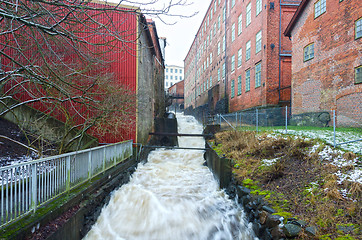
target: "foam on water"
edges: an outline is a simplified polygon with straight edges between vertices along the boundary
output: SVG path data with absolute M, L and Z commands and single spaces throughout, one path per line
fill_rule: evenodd
M 197 240 L 208 239 L 242 239 L 249 240 L 254 239 L 253 234 L 245 220 L 243 211 L 219 188 L 217 182 L 207 167 L 203 166 L 203 151 L 197 150 L 170 150 L 161 149 L 150 152 L 147 164 L 140 164 L 129 182 L 113 192 L 109 204 L 103 208 L 101 214 L 96 223 L 85 238 L 86 240 L 97 239 L 137 239 L 164 240 L 168 239 L 177 240 L 193 239 Z M 178 114 L 179 133 L 202 133 L 202 127 L 193 117 L 185 116 Z M 205 144 L 203 138 L 195 137 L 181 137 L 178 144 L 183 147 L 204 147 Z

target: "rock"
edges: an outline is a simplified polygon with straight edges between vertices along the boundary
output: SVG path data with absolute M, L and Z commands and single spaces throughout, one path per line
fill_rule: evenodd
M 274 240 L 278 240 L 284 238 L 285 236 L 284 232 L 277 226 L 273 228 L 270 233 L 271 233 L 272 239 Z
M 265 229 L 264 233 L 262 233 L 264 234 L 260 236 L 260 239 L 267 240 L 273 240 L 274 239 L 272 235 L 269 231 L 270 230 Z
M 250 201 L 250 196 L 249 195 L 245 195 L 247 196 L 243 196 L 240 200 L 240 203 L 244 206 L 246 206 Z
M 265 224 L 266 221 L 269 214 L 265 211 L 261 211 L 259 215 L 260 222 L 261 224 Z
M 283 231 L 287 237 L 294 237 L 298 236 L 301 230 L 301 227 L 297 225 L 291 224 L 285 224 L 282 229 L 283 229 Z
M 269 228 L 273 228 L 279 225 L 281 222 L 280 218 L 282 218 L 278 215 L 269 215 L 267 218 L 266 222 L 266 226 Z
M 311 227 L 306 227 L 305 230 L 306 233 L 311 236 L 314 237 L 316 236 L 318 230 L 317 227 L 313 226 L 309 226 Z
M 307 224 L 308 223 L 303 220 L 292 220 L 288 219 L 287 223 L 293 224 L 301 227 L 305 227 Z
M 261 208 L 264 210 L 269 213 L 272 213 L 270 214 L 276 213 L 276 211 L 270 207 L 265 205 Z
M 337 224 L 337 229 L 344 232 L 346 234 L 353 232 L 355 228 L 353 225 L 341 225 Z
M 237 189 L 237 193 L 240 199 L 242 197 L 250 194 L 251 190 L 247 188 L 242 186 L 238 186 Z

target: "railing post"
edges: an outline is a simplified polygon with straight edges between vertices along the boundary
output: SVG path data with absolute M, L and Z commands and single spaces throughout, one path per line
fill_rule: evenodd
M 89 180 L 92 176 L 92 153 L 91 149 L 88 153 L 88 178 Z
M 103 150 L 103 166 L 102 170 L 105 171 L 106 161 L 106 147 L 104 147 Z
M 34 214 L 37 208 L 37 168 L 36 164 L 33 164 L 31 167 L 32 171 L 31 188 L 31 201 L 30 208 L 33 210 Z
M 333 144 L 334 142 L 334 147 L 336 147 L 336 114 L 334 109 L 333 112 L 333 127 L 334 137 Z
M 285 132 L 287 135 L 288 127 L 287 129 L 288 121 L 288 109 L 287 108 L 289 107 L 285 106 Z
M 238 113 L 236 111 L 236 129 L 238 125 L 238 117 L 237 119 Z
M 66 191 L 67 193 L 70 189 L 71 175 L 71 165 L 70 167 L 71 161 L 71 156 L 67 156 L 66 159 Z
M 258 133 L 258 109 L 256 109 L 256 130 Z

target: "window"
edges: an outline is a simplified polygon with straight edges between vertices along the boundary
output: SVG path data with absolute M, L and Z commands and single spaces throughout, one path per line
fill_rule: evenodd
M 171 74 L 170 79 L 171 80 L 173 80 L 173 76 Z
M 222 67 L 222 77 L 224 78 L 226 75 L 226 71 L 225 70 L 226 66 L 225 62 Z
M 246 26 L 250 25 L 251 21 L 251 2 L 247 5 L 246 10 Z
M 262 31 L 260 30 L 256 35 L 256 45 L 255 50 L 256 48 L 255 53 L 256 53 L 260 52 L 262 47 Z
M 307 45 L 304 49 L 304 61 L 306 61 L 310 60 L 314 58 L 314 43 Z
M 165 79 L 168 80 L 168 75 L 166 75 Z
M 209 79 L 206 79 L 206 89 L 210 88 L 209 87 Z
M 219 67 L 217 72 L 218 78 L 218 83 L 220 80 L 220 69 Z
M 231 33 L 231 41 L 234 42 L 235 38 L 235 23 L 232 24 Z
M 183 80 L 182 77 L 183 76 L 180 76 L 180 80 Z
M 178 73 L 178 69 L 175 69 L 175 73 Z
M 220 55 L 221 49 L 220 50 L 221 46 L 220 42 L 218 42 L 218 43 L 218 57 Z
M 234 54 L 231 58 L 231 72 L 235 71 L 235 56 Z
M 358 19 L 355 23 L 355 39 L 361 38 L 362 36 L 362 18 Z
M 260 87 L 261 85 L 261 62 L 260 62 L 256 64 L 255 69 L 255 88 Z
M 213 14 L 212 8 L 211 7 L 210 14 L 210 20 L 212 20 Z
M 314 6 L 315 16 L 315 18 L 319 17 L 321 15 L 325 12 L 326 12 L 326 0 L 320 0 L 316 2 Z
M 213 28 L 213 34 L 215 37 L 216 31 L 216 23 L 215 21 Z
M 178 80 L 178 76 L 175 76 L 175 80 Z
M 210 22 L 210 18 L 208 14 L 207 19 L 207 27 L 208 27 Z M 206 31 L 206 30 L 205 29 L 205 31 Z
M 223 38 L 223 51 L 227 50 L 226 49 L 226 35 L 224 35 Z
M 225 22 L 226 18 L 226 9 L 224 6 L 223 11 L 223 22 Z
M 166 73 L 168 73 L 168 68 L 166 68 Z
M 235 94 L 235 84 L 234 80 L 231 80 L 231 98 L 234 98 Z
M 242 49 L 241 47 L 238 51 L 238 66 L 239 68 L 242 64 Z
M 217 5 L 217 1 L 215 0 L 214 5 L 214 14 L 216 11 Z
M 245 92 L 251 91 L 250 90 L 250 70 L 249 68 L 246 72 L 245 83 Z
M 210 76 L 210 89 L 212 86 L 212 76 Z
M 246 61 L 250 59 L 251 53 L 251 41 L 249 40 L 246 44 Z
M 218 19 L 218 26 L 217 24 L 218 28 L 219 30 L 221 25 L 221 23 L 220 25 L 221 19 L 220 20 L 221 16 L 219 14 Z
M 170 69 L 170 72 L 173 73 L 173 69 Z
M 237 90 L 238 88 L 237 92 L 238 91 L 237 95 L 241 95 L 242 90 L 241 89 L 241 75 L 239 75 L 238 78 L 238 83 Z
M 174 85 L 173 84 L 173 82 L 170 82 L 170 86 Z
M 166 87 L 168 87 L 168 82 L 166 82 Z
M 180 74 L 182 74 L 182 69 L 180 69 Z
M 231 0 L 231 7 L 234 7 L 235 5 L 235 0 Z
M 361 83 L 362 83 L 362 65 L 356 68 L 355 69 L 355 82 L 356 84 Z
M 238 18 L 238 34 L 239 36 L 242 32 L 242 14 L 240 14 Z
M 210 66 L 212 63 L 213 56 L 212 53 L 210 53 Z
M 256 16 L 260 15 L 259 14 L 262 10 L 262 0 L 256 0 Z

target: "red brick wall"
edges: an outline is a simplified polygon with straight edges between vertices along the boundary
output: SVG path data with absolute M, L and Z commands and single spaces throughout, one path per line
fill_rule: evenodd
M 326 12 L 314 19 L 314 2 L 310 1 L 303 12 L 301 13 L 295 26 L 292 32 L 293 51 L 292 76 L 292 104 L 294 113 L 317 111 L 337 109 L 337 122 L 340 126 L 345 125 L 362 127 L 362 113 L 361 109 L 362 101 L 362 84 L 354 84 L 354 71 L 355 67 L 362 65 L 362 38 L 355 40 L 355 21 L 362 17 L 362 6 L 359 0 L 345 0 L 341 2 L 337 1 L 327 1 Z M 314 58 L 305 62 L 303 60 L 303 48 L 314 41 Z
M 281 54 L 291 54 L 291 41 L 282 35 L 291 18 L 296 10 L 296 6 L 283 6 L 280 12 L 280 6 L 278 1 L 262 1 L 262 12 L 256 17 L 256 1 L 251 1 L 251 24 L 246 27 L 246 7 L 250 1 L 239 1 L 237 0 L 235 10 L 232 11 L 229 19 L 229 32 L 234 21 L 237 25 L 237 18 L 241 12 L 243 15 L 243 32 L 230 47 L 228 54 L 230 60 L 231 56 L 235 54 L 235 58 L 237 61 L 237 51 L 242 46 L 243 57 L 242 66 L 229 76 L 229 93 L 231 88 L 231 80 L 235 79 L 235 97 L 229 100 L 230 108 L 228 109 L 232 112 L 253 107 L 271 105 L 282 105 L 289 104 L 290 99 L 291 71 L 291 58 L 286 56 L 281 58 L 279 63 L 279 37 L 281 42 L 280 51 Z M 262 63 L 261 80 L 261 86 L 255 89 L 255 65 L 260 62 Z M 262 50 L 255 54 L 256 35 L 262 29 Z M 250 91 L 245 93 L 245 71 L 251 69 L 250 86 Z M 245 62 L 246 50 L 246 43 L 251 40 L 251 59 Z M 240 96 L 237 95 L 237 79 L 240 74 L 242 77 L 242 92 Z M 274 2 L 274 9 L 270 9 L 270 2 Z M 231 43 L 231 35 L 229 34 L 229 43 Z M 281 27 L 280 24 L 280 15 L 281 17 Z M 282 3 L 289 3 L 284 1 Z

